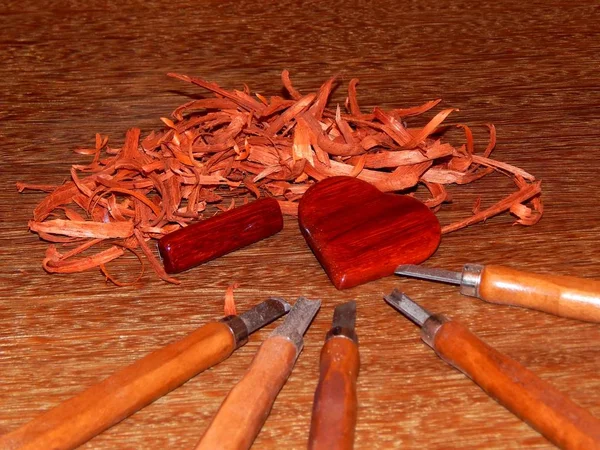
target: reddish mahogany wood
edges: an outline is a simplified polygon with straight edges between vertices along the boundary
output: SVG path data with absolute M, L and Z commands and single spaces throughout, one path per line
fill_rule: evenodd
M 158 241 L 158 247 L 167 273 L 178 273 L 246 246 L 279 232 L 283 226 L 283 217 L 278 202 L 271 198 L 258 200 L 181 229 L 167 235 Z
M 299 223 L 302 234 L 337 289 L 345 289 L 392 274 L 399 264 L 420 264 L 434 253 L 440 242 L 441 228 L 436 216 L 422 203 L 412 197 L 383 193 L 367 182 L 351 177 L 340 176 L 324 179 L 306 191 L 299 205 Z

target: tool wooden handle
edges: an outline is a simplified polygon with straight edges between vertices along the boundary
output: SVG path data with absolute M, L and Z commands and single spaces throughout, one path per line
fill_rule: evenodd
M 360 363 L 358 347 L 351 339 L 344 337 L 332 337 L 325 343 L 320 355 L 320 377 L 314 398 L 312 417 L 308 448 L 310 450 L 348 450 L 353 448 L 355 429 L 357 417 L 357 401 L 356 386 Z
M 507 304 L 541 310 L 558 316 L 593 322 L 600 322 L 600 282 L 588 279 L 564 276 L 536 274 L 517 270 L 501 266 L 487 265 L 483 271 L 479 288 L 479 295 L 481 299 L 495 303 Z
M 276 397 L 290 375 L 297 357 L 297 350 L 294 344 L 286 338 L 278 336 L 273 336 L 264 341 L 244 376 L 229 393 L 223 402 L 208 428 L 195 448 L 205 450 L 230 450 L 249 449 L 261 429 L 269 414 Z
M 600 449 L 600 421 L 560 392 L 518 363 L 490 347 L 458 322 L 444 322 L 434 335 L 432 346 L 441 358 L 468 376 L 486 392 L 518 417 L 534 428 L 554 444 L 561 448 L 587 450 Z M 424 341 L 428 342 L 426 327 L 424 327 Z
M 178 273 L 246 246 L 279 232 L 283 226 L 283 217 L 278 202 L 272 198 L 266 198 L 255 201 L 170 233 L 159 240 L 158 247 L 167 273 Z
M 213 322 L 202 327 L 181 340 L 148 355 L 45 413 L 18 429 L 0 437 L 0 448 L 4 450 L 23 449 L 73 449 L 179 386 L 197 374 L 227 358 L 235 348 L 234 338 L 229 326 L 219 322 Z

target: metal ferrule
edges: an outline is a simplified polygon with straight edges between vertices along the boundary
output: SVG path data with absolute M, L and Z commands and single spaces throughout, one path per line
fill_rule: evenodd
M 421 329 L 421 337 L 424 342 L 429 346 L 435 350 L 434 343 L 436 334 L 444 323 L 448 322 L 448 320 L 445 316 L 439 315 L 431 315 L 424 323 Z
M 330 329 L 326 335 L 325 342 L 329 341 L 332 338 L 337 337 L 346 338 L 351 340 L 358 345 L 358 339 L 357 335 L 353 329 L 345 327 L 336 326 Z
M 242 319 L 238 316 L 234 315 L 223 317 L 220 321 L 227 325 L 230 329 L 234 337 L 235 343 L 235 349 L 239 348 L 248 342 L 248 338 L 249 334 L 248 329 L 246 325 Z
M 460 287 L 460 293 L 468 296 L 479 297 L 479 288 L 481 280 L 484 267 L 483 265 L 475 264 L 465 264 L 463 268 Z

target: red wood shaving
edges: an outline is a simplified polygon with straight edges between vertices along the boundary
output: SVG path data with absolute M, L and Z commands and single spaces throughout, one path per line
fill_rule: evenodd
M 432 195 L 424 204 L 436 210 L 451 199 L 445 185 L 469 183 L 495 171 L 513 180 L 517 190 L 490 207 L 482 210 L 478 200 L 470 217 L 442 227 L 445 234 L 508 211 L 518 218 L 515 223 L 529 226 L 538 222 L 543 212 L 540 182 L 522 169 L 490 158 L 496 142 L 495 128 L 489 124 L 489 144 L 481 154 L 475 154 L 473 135 L 468 125 L 457 124 L 465 132 L 465 144 L 457 147 L 441 141 L 442 123 L 455 109 L 445 109 L 434 115 L 423 127 L 409 128 L 403 119 L 424 114 L 439 104 L 439 99 L 414 107 L 386 111 L 376 107 L 369 115 L 361 112 L 356 93 L 357 79 L 351 79 L 344 108 L 328 109 L 327 104 L 336 80 L 332 78 L 326 81 L 317 92 L 304 94 L 294 88 L 287 71 L 283 71 L 281 80 L 290 97 L 250 95 L 248 89 L 228 91 L 211 82 L 178 74 L 169 75 L 209 90 L 215 96 L 189 102 L 177 108 L 170 118 L 161 118 L 167 128 L 152 132 L 140 141 L 140 129 L 128 130 L 123 148 L 109 148 L 107 137 L 97 134 L 94 148 L 75 150 L 79 154 L 93 156 L 91 163 L 71 167 L 71 180 L 59 186 L 17 183 L 18 191 L 38 190 L 50 193 L 35 209 L 28 227 L 43 239 L 72 249 L 62 253 L 52 243 L 42 263 L 47 272 L 72 273 L 98 267 L 116 285 L 125 285 L 109 275 L 105 265 L 130 250 L 141 260 L 142 253 L 161 279 L 173 283 L 179 282 L 166 274 L 149 241 L 203 218 L 208 204 L 214 203 L 218 209 L 227 210 L 248 201 L 248 197 L 272 196 L 278 199 L 284 214 L 297 215 L 298 200 L 313 182 L 335 175 L 350 175 L 369 182 L 385 192 L 399 192 L 422 183 Z M 233 286 L 227 291 L 226 304 L 229 312 L 234 311 Z
M 229 285 L 226 291 L 224 303 L 224 312 L 225 316 L 232 315 L 237 315 L 237 310 L 234 298 L 234 289 L 237 289 L 240 285 L 236 282 L 231 285 Z

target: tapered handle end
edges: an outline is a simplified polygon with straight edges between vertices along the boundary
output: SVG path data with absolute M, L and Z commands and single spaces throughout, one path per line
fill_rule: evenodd
M 538 274 L 517 270 L 503 266 L 487 265 L 482 272 L 479 288 L 479 298 L 490 302 L 513 305 L 539 310 L 563 317 L 592 322 L 600 322 L 600 282 L 593 280 L 576 277 Z

